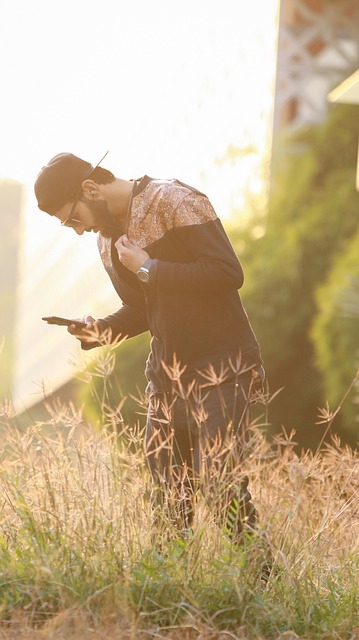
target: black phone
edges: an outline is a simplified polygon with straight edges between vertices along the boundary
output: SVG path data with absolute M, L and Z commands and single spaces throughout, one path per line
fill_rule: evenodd
M 84 328 L 86 327 L 86 323 L 82 321 L 55 316 L 51 316 L 47 317 L 43 317 L 42 320 L 46 321 L 49 324 L 51 324 L 63 326 L 69 326 L 72 324 L 76 326 L 78 328 Z

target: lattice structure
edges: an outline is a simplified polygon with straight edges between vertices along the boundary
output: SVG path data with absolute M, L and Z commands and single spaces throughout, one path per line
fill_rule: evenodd
M 359 67 L 359 0 L 281 0 L 279 18 L 277 70 L 274 113 L 274 135 L 285 128 L 292 130 L 304 125 L 315 125 L 324 118 L 328 107 L 327 94 L 340 82 Z

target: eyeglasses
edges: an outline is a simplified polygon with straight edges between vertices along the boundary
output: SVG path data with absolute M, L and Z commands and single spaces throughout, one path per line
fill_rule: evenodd
M 73 217 L 77 205 L 80 199 L 82 191 L 82 183 L 80 187 L 76 194 L 75 199 L 68 216 L 62 223 L 61 221 L 61 226 L 64 226 L 74 228 L 81 225 L 83 223 L 77 219 Z M 101 163 L 108 154 L 110 150 L 108 150 L 96 165 L 82 180 L 82 182 L 90 177 L 92 173 Z
M 79 201 L 79 199 L 81 192 L 79 193 L 78 191 L 78 193 L 75 200 L 73 205 L 71 208 L 69 215 L 65 220 L 65 221 L 61 222 L 61 226 L 64 226 L 73 228 L 78 226 L 82 224 L 79 220 L 73 217 L 74 212 Z

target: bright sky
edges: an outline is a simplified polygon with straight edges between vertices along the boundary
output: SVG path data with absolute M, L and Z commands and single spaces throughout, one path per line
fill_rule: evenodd
M 29 283 L 23 282 L 23 306 L 31 288 L 30 277 L 40 265 L 50 243 L 71 246 L 69 259 L 87 243 L 68 230 L 59 230 L 48 216 L 37 211 L 32 186 L 39 170 L 54 154 L 70 151 L 94 163 L 109 149 L 104 166 L 123 179 L 138 177 L 146 173 L 154 177 L 176 177 L 206 192 L 221 217 L 227 217 L 234 205 L 241 204 L 244 188 L 258 189 L 258 170 L 270 140 L 276 40 L 276 15 L 278 0 L 110 0 L 0 0 L 0 46 L 2 97 L 0 112 L 0 179 L 12 178 L 25 184 L 23 268 Z M 258 151 L 234 163 L 221 162 L 229 146 L 242 149 L 254 146 Z M 64 281 L 74 275 L 69 264 L 64 260 L 61 268 Z M 60 305 L 55 309 L 47 306 L 45 314 L 61 313 Z
M 241 147 L 254 144 L 262 149 L 267 141 L 268 112 L 270 107 L 275 47 L 275 13 L 277 0 L 138 0 L 133 2 L 126 0 L 0 0 L 0 45 L 2 92 L 0 127 L 0 177 L 10 177 L 31 185 L 39 169 L 56 153 L 68 150 L 95 162 L 109 148 L 110 152 L 106 162 L 125 178 L 149 173 L 160 177 L 195 177 L 206 171 L 217 157 L 223 156 L 229 144 Z

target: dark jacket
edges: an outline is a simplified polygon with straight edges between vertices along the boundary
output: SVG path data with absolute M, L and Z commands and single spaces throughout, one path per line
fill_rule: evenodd
M 146 250 L 151 259 L 150 280 L 145 284 L 119 262 L 113 239 L 107 239 L 99 235 L 98 244 L 102 261 L 123 304 L 117 312 L 101 320 L 101 326 L 111 328 L 113 339 L 123 336 L 132 337 L 149 329 L 152 336 L 151 349 L 147 364 L 146 373 L 153 389 L 159 391 L 167 389 L 169 375 L 163 371 L 176 361 L 184 368 L 184 378 L 193 377 L 211 365 L 219 372 L 222 366 L 235 369 L 251 367 L 262 364 L 259 346 L 237 291 L 243 284 L 243 271 L 229 240 L 207 197 L 196 190 L 176 180 L 154 180 L 146 176 L 134 185 L 128 225 L 128 237 Z

